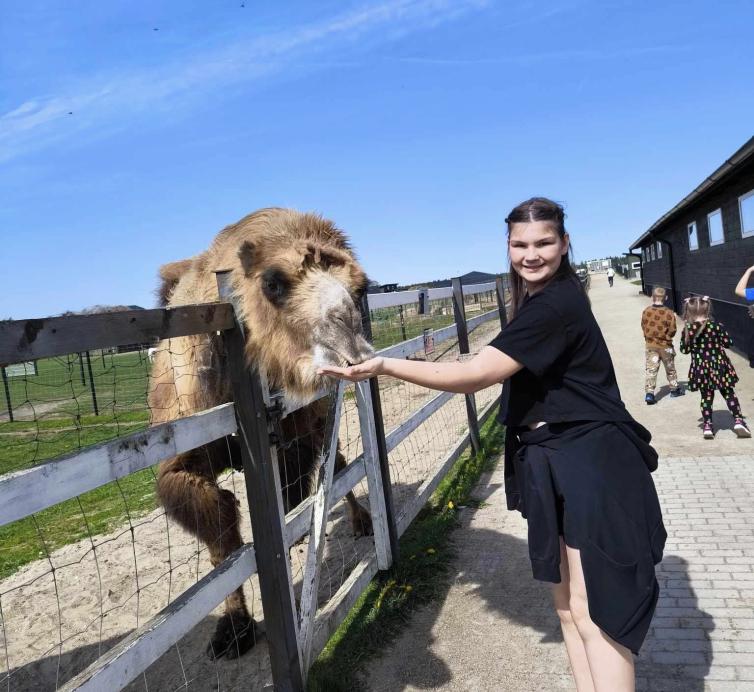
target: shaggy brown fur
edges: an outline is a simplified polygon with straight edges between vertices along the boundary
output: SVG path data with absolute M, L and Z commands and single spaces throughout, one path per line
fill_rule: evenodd
M 265 209 L 250 215 L 220 232 L 208 250 L 194 258 L 165 265 L 160 272 L 162 285 L 158 293 L 162 303 L 170 306 L 218 301 L 215 270 L 230 269 L 232 290 L 238 302 L 246 336 L 246 358 L 265 372 L 271 389 L 281 388 L 289 399 L 306 402 L 327 382 L 315 373 L 321 363 L 359 363 L 373 353 L 362 336 L 357 297 L 366 287 L 366 276 L 354 258 L 344 235 L 323 217 L 282 209 Z M 207 544 L 212 564 L 216 565 L 242 544 L 238 523 L 237 501 L 233 493 L 218 486 L 217 477 L 226 467 L 242 468 L 237 439 L 230 436 L 162 463 L 158 473 L 158 493 L 168 515 Z M 214 334 L 170 339 L 159 344 L 152 368 L 149 399 L 154 424 L 178 418 L 231 400 L 231 387 L 225 372 L 222 338 Z M 284 439 L 296 441 L 279 452 L 280 473 L 287 512 L 309 495 L 323 438 L 326 401 L 316 401 L 282 420 Z M 240 588 L 226 599 L 226 610 L 208 647 L 208 655 L 235 657 L 249 649 L 255 642 L 255 628 Z M 349 492 L 347 505 L 355 533 L 362 534 L 372 531 L 369 515 Z M 338 449 L 336 465 L 342 469 L 346 462 Z

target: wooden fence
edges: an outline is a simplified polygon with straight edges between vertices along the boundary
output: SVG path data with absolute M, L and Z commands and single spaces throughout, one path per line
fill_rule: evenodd
M 194 334 L 223 332 L 233 381 L 233 402 L 88 448 L 24 470 L 0 476 L 0 527 L 227 435 L 239 435 L 254 541 L 243 546 L 216 568 L 62 687 L 66 690 L 119 690 L 140 674 L 223 601 L 225 597 L 256 572 L 259 578 L 274 687 L 279 690 L 302 690 L 309 667 L 377 571 L 389 568 L 397 553 L 397 538 L 405 531 L 445 475 L 468 446 L 479 449 L 479 426 L 495 411 L 496 398 L 478 414 L 474 395 L 465 396 L 468 428 L 397 515 L 393 508 L 388 454 L 456 395 L 440 392 L 387 434 L 384 430 L 377 380 L 360 384 L 355 390 L 364 452 L 338 474 L 332 473 L 343 387 L 333 399 L 331 442 L 317 491 L 285 516 L 281 495 L 273 414 L 286 416 L 296 409 L 281 410 L 260 375 L 246 365 L 243 353 L 244 338 L 231 301 L 212 304 L 0 323 L 0 364 L 4 365 L 71 353 Z M 317 586 L 327 512 L 363 479 L 367 481 L 374 532 L 374 549 L 362 559 L 328 603 L 317 609 Z M 457 338 L 461 353 L 469 353 L 468 332 L 494 319 L 506 324 L 505 288 L 501 279 L 494 283 L 463 287 L 457 279 L 450 288 L 429 289 L 429 300 L 452 299 L 455 323 L 432 333 L 434 345 Z M 309 538 L 300 613 L 296 607 L 289 559 L 279 559 L 308 532 Z M 366 296 L 363 312 L 418 302 L 418 290 Z M 466 321 L 464 302 L 469 295 L 495 292 L 497 308 Z M 423 349 L 427 334 L 381 349 L 380 355 L 405 358 Z M 228 296 L 219 275 L 220 296 Z

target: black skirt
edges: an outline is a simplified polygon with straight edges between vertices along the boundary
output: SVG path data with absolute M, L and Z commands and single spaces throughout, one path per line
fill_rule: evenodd
M 656 606 L 659 590 L 654 567 L 661 560 L 666 536 L 657 495 L 650 473 L 656 467 L 657 455 L 649 444 L 650 434 L 637 423 L 583 422 L 546 425 L 534 430 L 509 431 L 506 447 L 506 492 L 509 509 L 518 509 L 528 521 L 529 550 L 534 578 L 550 582 L 560 583 L 560 535 L 568 546 L 580 550 L 591 619 L 607 634 L 636 654 L 645 637 Z

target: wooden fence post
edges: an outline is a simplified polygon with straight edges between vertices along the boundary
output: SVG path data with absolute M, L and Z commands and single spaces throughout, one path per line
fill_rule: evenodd
M 497 276 L 495 280 L 497 301 L 501 328 L 504 328 L 507 324 L 508 320 L 505 297 L 505 283 L 503 277 Z
M 299 635 L 303 675 L 305 681 L 311 664 L 315 617 L 317 612 L 319 579 L 321 572 L 331 491 L 337 450 L 344 389 L 344 382 L 340 380 L 331 395 L 326 422 L 327 429 L 320 457 L 321 463 L 319 471 L 318 485 L 313 504 L 306 561 L 303 574 L 300 608 L 300 620 Z
M 392 563 L 392 558 L 390 536 L 385 498 L 386 494 L 381 475 L 374 411 L 371 398 L 370 383 L 367 381 L 356 383 L 356 398 L 359 417 L 369 495 L 369 504 L 373 527 L 378 569 L 387 571 Z
M 460 278 L 453 278 L 452 282 L 454 315 L 457 328 L 459 350 L 461 354 L 469 354 L 469 348 L 468 333 L 465 312 L 463 290 Z M 471 444 L 474 453 L 477 454 L 481 451 L 481 446 L 475 399 L 474 394 L 467 394 L 465 397 Z
M 8 413 L 9 417 L 9 422 L 14 422 L 14 418 L 12 408 L 12 404 L 6 370 L 3 365 L 0 369 L 2 376 Z
M 96 395 L 95 383 L 91 363 L 90 352 L 85 350 L 87 368 L 89 376 L 90 384 L 90 388 L 95 416 L 99 415 L 98 409 L 98 405 Z
M 375 439 L 381 479 L 389 541 L 391 558 L 394 561 L 398 559 L 399 552 L 398 533 L 392 491 L 392 486 L 382 410 L 378 378 L 368 380 L 372 414 L 375 430 Z M 362 323 L 365 338 L 370 344 L 374 342 L 368 298 L 368 294 L 364 293 L 361 301 Z
M 228 359 L 228 372 L 233 386 L 234 400 L 253 536 L 266 629 L 266 635 L 275 690 L 282 692 L 298 692 L 304 689 L 297 625 L 296 609 L 293 591 L 288 548 L 285 538 L 285 518 L 280 487 L 277 450 L 270 442 L 272 423 L 268 394 L 264 392 L 260 375 L 246 364 L 244 349 L 245 341 L 241 325 L 238 321 L 236 309 L 236 327 L 223 333 Z M 232 303 L 229 282 L 229 272 L 216 272 L 220 299 Z

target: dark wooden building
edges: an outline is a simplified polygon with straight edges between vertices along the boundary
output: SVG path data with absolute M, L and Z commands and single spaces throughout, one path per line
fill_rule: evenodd
M 712 300 L 715 317 L 724 324 L 733 338 L 736 350 L 752 356 L 754 327 L 743 300 L 734 295 L 734 288 L 744 270 L 754 264 L 754 136 L 736 152 L 696 188 L 657 221 L 631 245 L 630 250 L 642 259 L 642 290 L 649 295 L 654 286 L 662 286 L 670 292 L 669 303 L 680 315 L 684 298 L 691 295 L 708 295 Z

